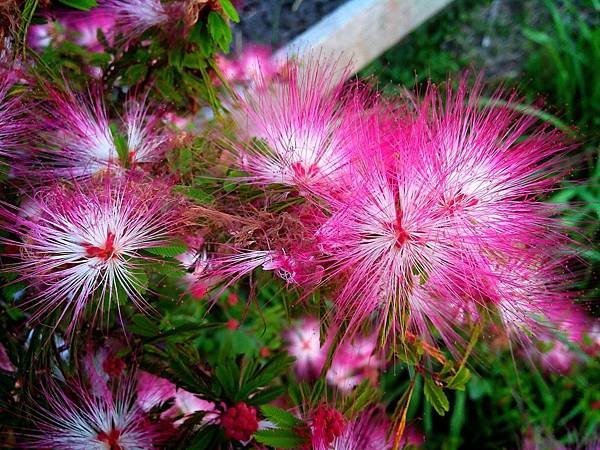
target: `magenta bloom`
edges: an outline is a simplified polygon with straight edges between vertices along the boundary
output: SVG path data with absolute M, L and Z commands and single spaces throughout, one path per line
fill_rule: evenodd
M 61 450 L 119 449 L 124 450 L 138 450 L 155 448 L 156 441 L 159 437 L 155 427 L 148 421 L 143 412 L 135 403 L 135 384 L 129 380 L 123 378 L 110 395 L 104 396 L 97 396 L 91 393 L 82 385 L 60 386 L 53 381 L 45 392 L 47 406 L 36 405 L 34 416 L 36 427 L 36 434 L 28 439 L 29 448 L 50 448 Z
M 555 133 L 535 126 L 533 120 L 495 102 L 483 109 L 478 106 L 480 87 L 476 85 L 468 96 L 465 80 L 455 93 L 449 89 L 444 102 L 432 88 L 422 102 L 415 100 L 414 111 L 407 114 L 389 135 L 382 135 L 377 145 L 355 146 L 352 168 L 356 189 L 349 197 L 332 196 L 328 199 L 332 213 L 318 234 L 332 275 L 345 280 L 335 301 L 338 319 L 348 321 L 350 334 L 374 317 L 386 335 L 405 331 L 408 325 L 402 322 L 405 311 L 409 313 L 409 330 L 429 339 L 432 324 L 451 347 L 456 339 L 452 332 L 456 313 L 489 306 L 489 300 L 499 299 L 501 290 L 514 313 L 525 316 L 535 297 L 543 296 L 548 278 L 534 284 L 514 276 L 508 267 L 537 267 L 540 261 L 559 257 L 566 241 L 551 208 L 539 198 L 558 182 L 561 175 L 555 169 L 565 165 L 557 160 L 568 150 Z
M 363 413 L 353 420 L 347 423 L 342 433 L 332 442 L 328 448 L 330 450 L 386 450 L 392 448 L 391 441 L 387 438 L 390 426 L 389 420 L 380 410 L 372 408 Z
M 120 171 L 125 166 L 154 162 L 161 159 L 168 138 L 161 128 L 159 117 L 149 113 L 148 108 L 144 101 L 130 100 L 126 105 L 121 131 L 126 136 L 127 155 L 119 155 L 104 103 L 97 91 L 91 91 L 85 95 L 69 92 L 60 92 L 49 87 L 50 98 L 42 107 L 47 116 L 45 127 L 42 136 L 44 142 L 19 162 L 16 173 L 29 178 L 34 173 L 42 177 L 62 177 L 73 178 L 88 177 L 110 169 Z
M 146 288 L 140 280 L 141 261 L 148 258 L 142 251 L 154 247 L 167 245 L 172 236 L 180 230 L 184 222 L 178 199 L 171 197 L 165 185 L 141 183 L 126 180 L 106 180 L 73 185 L 73 187 L 56 185 L 38 192 L 32 199 L 39 213 L 35 218 L 24 217 L 20 211 L 4 206 L 0 213 L 6 222 L 3 227 L 15 235 L 17 239 L 4 238 L 3 242 L 17 248 L 20 261 L 6 268 L 20 273 L 20 279 L 30 282 L 34 289 L 25 304 L 37 307 L 35 318 L 42 318 L 58 309 L 62 318 L 71 313 L 70 331 L 80 319 L 92 299 L 97 298 L 96 312 L 117 302 L 117 294 L 120 290 L 137 306 L 143 309 L 147 304 L 140 294 Z
M 53 40 L 56 41 L 67 39 L 91 51 L 102 51 L 102 46 L 97 38 L 99 29 L 106 35 L 114 25 L 114 18 L 106 12 L 96 8 L 86 12 L 73 12 L 63 13 L 48 19 L 48 23 L 37 25 L 33 25 L 28 28 L 27 43 L 35 49 L 41 49 L 50 46 Z
M 184 2 L 177 1 L 164 3 L 159 0 L 101 0 L 98 2 L 101 11 L 115 18 L 115 24 L 112 31 L 112 37 L 122 36 L 126 42 L 139 38 L 147 31 L 155 27 L 165 28 L 165 31 L 172 32 L 177 23 L 184 19 Z
M 150 113 L 148 104 L 145 99 L 138 101 L 132 98 L 125 107 L 125 116 L 123 120 L 123 127 L 127 138 L 128 156 L 130 164 L 135 164 L 156 162 L 162 158 L 169 136 L 162 127 L 161 118 L 158 114 L 154 114 Z
M 312 318 L 304 318 L 297 326 L 287 331 L 285 338 L 288 343 L 286 348 L 289 354 L 296 358 L 295 365 L 295 369 L 298 379 L 313 379 L 319 377 L 327 356 L 329 342 L 321 343 L 320 324 L 318 321 Z
M 351 102 L 342 100 L 342 84 L 334 82 L 338 68 L 334 65 L 324 65 L 310 59 L 304 65 L 290 64 L 286 72 L 280 77 L 270 81 L 263 75 L 263 82 L 243 93 L 233 115 L 244 142 L 237 146 L 239 164 L 249 175 L 248 181 L 263 184 L 278 183 L 296 187 L 311 188 L 332 183 L 337 179 L 339 171 L 348 163 L 347 144 L 352 128 L 349 117 L 356 106 Z
M 9 92 L 12 86 L 12 76 L 9 74 L 0 73 L 2 80 L 0 80 L 0 157 L 10 157 L 25 141 L 25 137 L 33 130 L 29 120 L 24 117 L 26 109 L 21 100 L 18 96 L 11 96 Z
M 331 365 L 327 372 L 326 378 L 329 383 L 335 386 L 342 392 L 346 393 L 350 391 L 360 384 L 364 380 L 369 379 L 373 381 L 377 381 L 378 373 L 381 362 L 376 352 L 377 348 L 376 336 L 372 336 L 367 338 L 359 338 L 350 343 L 346 342 L 342 343 L 335 351 Z
M 28 28 L 27 37 L 27 44 L 31 47 L 37 50 L 48 47 L 54 38 L 58 37 L 58 28 L 55 21 L 49 21 L 44 24 L 33 24 Z
M 221 55 L 217 55 L 216 60 L 219 70 L 226 80 L 233 83 L 260 84 L 271 80 L 278 73 L 279 69 L 275 61 L 271 58 L 272 52 L 270 48 L 263 46 L 254 44 L 245 47 L 237 58 L 229 59 Z
M 114 26 L 115 18 L 107 12 L 97 8 L 94 8 L 89 11 L 80 13 L 78 12 L 72 12 L 61 17 L 59 20 L 68 31 L 69 37 L 72 37 L 73 42 L 86 48 L 90 51 L 102 51 L 102 46 L 98 39 L 98 31 L 101 30 L 106 36 Z

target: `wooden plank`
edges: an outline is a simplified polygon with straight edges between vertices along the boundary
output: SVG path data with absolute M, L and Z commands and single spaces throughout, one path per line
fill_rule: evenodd
M 324 55 L 340 56 L 344 59 L 351 59 L 351 72 L 355 73 L 396 43 L 426 20 L 453 0 L 349 0 L 296 38 L 290 43 L 275 53 L 275 58 L 281 60 L 293 55 L 300 56 L 317 51 Z

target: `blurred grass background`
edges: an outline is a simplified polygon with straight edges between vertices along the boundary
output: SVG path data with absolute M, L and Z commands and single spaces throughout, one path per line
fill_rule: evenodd
M 576 287 L 582 290 L 581 301 L 586 310 L 598 320 L 598 305 L 600 262 L 600 160 L 600 0 L 457 0 L 452 4 L 362 71 L 358 76 L 371 80 L 387 93 L 394 93 L 398 86 L 424 85 L 429 78 L 434 82 L 441 82 L 463 70 L 483 71 L 484 79 L 492 88 L 499 85 L 517 89 L 524 98 L 522 109 L 561 128 L 580 144 L 575 153 L 575 171 L 548 200 L 564 206 L 566 221 L 582 231 L 578 234 L 585 262 L 581 283 Z M 412 399 L 409 418 L 426 432 L 428 448 L 527 449 L 600 448 L 600 366 L 598 359 L 585 355 L 569 374 L 543 373 L 519 356 L 483 340 L 478 356 L 483 363 L 465 391 L 456 393 L 449 416 L 440 418 L 417 395 Z M 399 369 L 387 374 L 384 379 L 387 401 L 392 402 L 407 378 Z M 527 105 L 538 104 L 543 101 L 543 112 Z M 573 160 L 565 158 L 565 164 L 573 164 Z

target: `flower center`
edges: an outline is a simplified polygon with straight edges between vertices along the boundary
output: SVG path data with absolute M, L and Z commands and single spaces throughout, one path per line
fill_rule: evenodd
M 477 205 L 478 201 L 476 198 L 468 198 L 464 193 L 460 193 L 445 202 L 444 207 L 449 214 L 453 214 L 459 210 L 463 208 L 470 207 Z
M 122 373 L 125 368 L 125 362 L 120 358 L 113 354 L 109 354 L 105 359 L 102 365 L 104 372 L 111 377 L 118 377 Z
M 312 164 L 307 168 L 300 162 L 294 162 L 291 166 L 295 178 L 300 179 L 309 179 L 317 175 L 319 171 L 317 164 Z
M 106 241 L 103 247 L 99 247 L 88 244 L 84 244 L 85 251 L 87 256 L 91 258 L 96 257 L 107 261 L 112 258 L 115 254 L 115 248 L 114 244 L 115 240 L 115 234 L 109 231 L 107 235 Z
M 107 450 L 123 450 L 123 448 L 119 442 L 120 436 L 121 434 L 119 430 L 113 428 L 107 433 L 102 431 L 97 435 L 98 440 L 104 443 Z
M 392 226 L 395 233 L 396 240 L 395 241 L 395 247 L 398 248 L 402 247 L 407 241 L 411 238 L 409 233 L 404 229 L 400 222 L 401 221 L 396 221 Z

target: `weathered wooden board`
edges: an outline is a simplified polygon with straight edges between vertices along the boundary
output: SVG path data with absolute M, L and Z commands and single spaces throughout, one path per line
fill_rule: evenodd
M 358 71 L 453 0 L 349 0 L 277 52 L 274 57 L 281 59 L 294 55 L 301 56 L 312 51 L 334 56 L 342 55 L 342 59 L 351 59 L 352 72 Z

